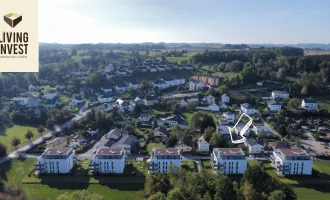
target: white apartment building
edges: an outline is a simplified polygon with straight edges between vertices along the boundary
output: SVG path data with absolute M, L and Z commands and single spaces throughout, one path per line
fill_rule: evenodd
M 318 104 L 316 100 L 310 99 L 303 99 L 302 102 L 301 107 L 309 111 L 317 111 L 318 109 Z
M 256 112 L 255 108 L 251 106 L 251 105 L 247 103 L 243 103 L 242 105 L 241 103 L 241 110 L 242 112 L 247 114 L 248 115 L 254 115 Z
M 38 159 L 35 165 L 36 169 L 42 174 L 42 173 L 55 174 L 65 174 L 69 173 L 74 166 L 75 164 L 75 151 L 71 148 L 47 148 L 43 153 Z
M 247 160 L 241 148 L 214 148 L 212 153 L 211 156 L 211 163 L 213 170 L 217 170 L 221 173 L 226 174 L 244 174 L 244 173 L 247 168 Z
M 298 149 L 280 148 L 281 149 L 276 149 L 274 150 L 272 156 L 271 154 L 271 159 L 272 163 L 276 170 L 278 174 L 283 175 L 311 175 L 312 173 L 312 169 L 313 161 L 310 155 L 303 150 L 302 149 Z
M 221 102 L 225 104 L 230 102 L 230 98 L 227 94 L 223 94 L 222 96 L 221 94 Z
M 173 171 L 175 172 L 180 169 L 181 169 L 181 157 L 180 150 L 176 148 L 153 148 L 152 150 L 151 157 L 148 161 L 148 173 L 167 173 L 170 168 L 172 167 Z
M 209 143 L 205 140 L 204 136 L 201 136 L 198 140 L 198 150 L 201 152 L 209 152 Z
M 205 84 L 199 81 L 190 81 L 189 88 L 189 90 L 194 91 L 198 91 L 203 89 L 204 85 Z
M 289 97 L 289 93 L 288 93 L 285 91 L 272 91 L 272 93 L 271 94 L 273 99 L 279 98 L 278 99 L 288 98 Z
M 99 148 L 98 150 L 93 157 L 91 162 L 90 164 L 90 168 L 94 173 L 107 174 L 121 174 L 124 172 L 125 164 L 125 152 L 123 148 L 112 148 L 102 147 L 104 148 Z

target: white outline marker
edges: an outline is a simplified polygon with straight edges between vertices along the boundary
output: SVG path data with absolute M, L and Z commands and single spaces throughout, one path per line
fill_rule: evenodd
M 248 129 L 252 124 L 253 120 L 250 116 L 245 113 L 243 113 L 240 117 L 239 119 L 233 128 L 228 127 L 230 134 L 231 140 L 233 144 L 237 144 L 244 143 L 246 141 L 246 137 L 244 135 Z M 237 140 L 233 140 L 232 133 L 234 129 L 237 126 L 241 119 L 244 115 L 248 117 L 250 119 L 248 123 L 243 127 L 239 134 L 242 138 L 242 139 Z

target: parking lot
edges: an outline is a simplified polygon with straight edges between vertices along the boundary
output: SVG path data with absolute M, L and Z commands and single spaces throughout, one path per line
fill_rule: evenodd
M 315 155 L 329 155 L 330 157 L 330 149 L 325 147 L 323 144 L 322 146 L 320 141 L 308 140 L 301 140 L 300 144 L 302 148 L 303 148 L 309 152 L 307 153 L 309 153 L 314 156 Z

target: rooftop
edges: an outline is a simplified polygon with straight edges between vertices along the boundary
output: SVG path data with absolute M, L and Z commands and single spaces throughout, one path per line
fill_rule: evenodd
M 220 154 L 221 155 L 245 155 L 242 150 L 241 148 L 214 148 L 214 150 L 212 150 Z
M 47 148 L 43 153 L 42 155 L 66 155 L 73 149 L 71 148 Z
M 283 149 L 278 149 L 275 151 L 281 152 L 283 155 L 288 156 L 309 156 L 309 154 L 307 154 L 304 150 L 300 149 L 295 149 L 285 148 L 281 148 Z
M 155 155 L 180 155 L 180 153 L 179 149 L 175 148 L 154 148 L 152 149 Z
M 110 148 L 105 147 L 101 148 L 96 152 L 96 155 L 120 155 L 123 150 L 122 148 L 112 148 L 114 147 Z
M 304 99 L 304 102 L 307 103 L 312 103 L 316 104 L 318 102 L 316 100 L 312 99 Z
M 283 142 L 269 142 L 268 146 L 274 150 L 276 149 L 283 148 L 288 148 L 290 147 Z

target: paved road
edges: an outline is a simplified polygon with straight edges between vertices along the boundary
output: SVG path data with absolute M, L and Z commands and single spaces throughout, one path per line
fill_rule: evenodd
M 280 137 L 281 138 L 283 137 L 274 129 L 270 126 L 269 125 L 264 119 L 261 114 L 262 113 L 256 113 L 256 116 L 263 122 L 264 126 L 265 126 L 272 132 L 276 135 Z
M 303 128 L 303 132 L 307 135 L 309 140 L 316 141 L 316 140 L 313 136 L 311 132 L 306 128 Z
M 9 154 L 8 156 L 1 159 L 0 160 L 0 164 L 1 164 L 9 160 L 10 159 L 16 158 L 20 155 L 17 153 L 21 153 L 26 151 L 30 149 L 34 146 L 37 145 L 50 138 L 55 134 L 65 128 L 70 126 L 74 121 L 78 121 L 84 117 L 91 110 L 85 110 L 87 111 L 82 111 L 75 115 L 75 117 L 59 126 L 55 127 L 55 129 L 54 130 L 49 132 L 41 137 L 35 140 L 31 143 L 27 144 L 22 147 L 17 150 L 19 151 L 14 151 L 10 153 Z

